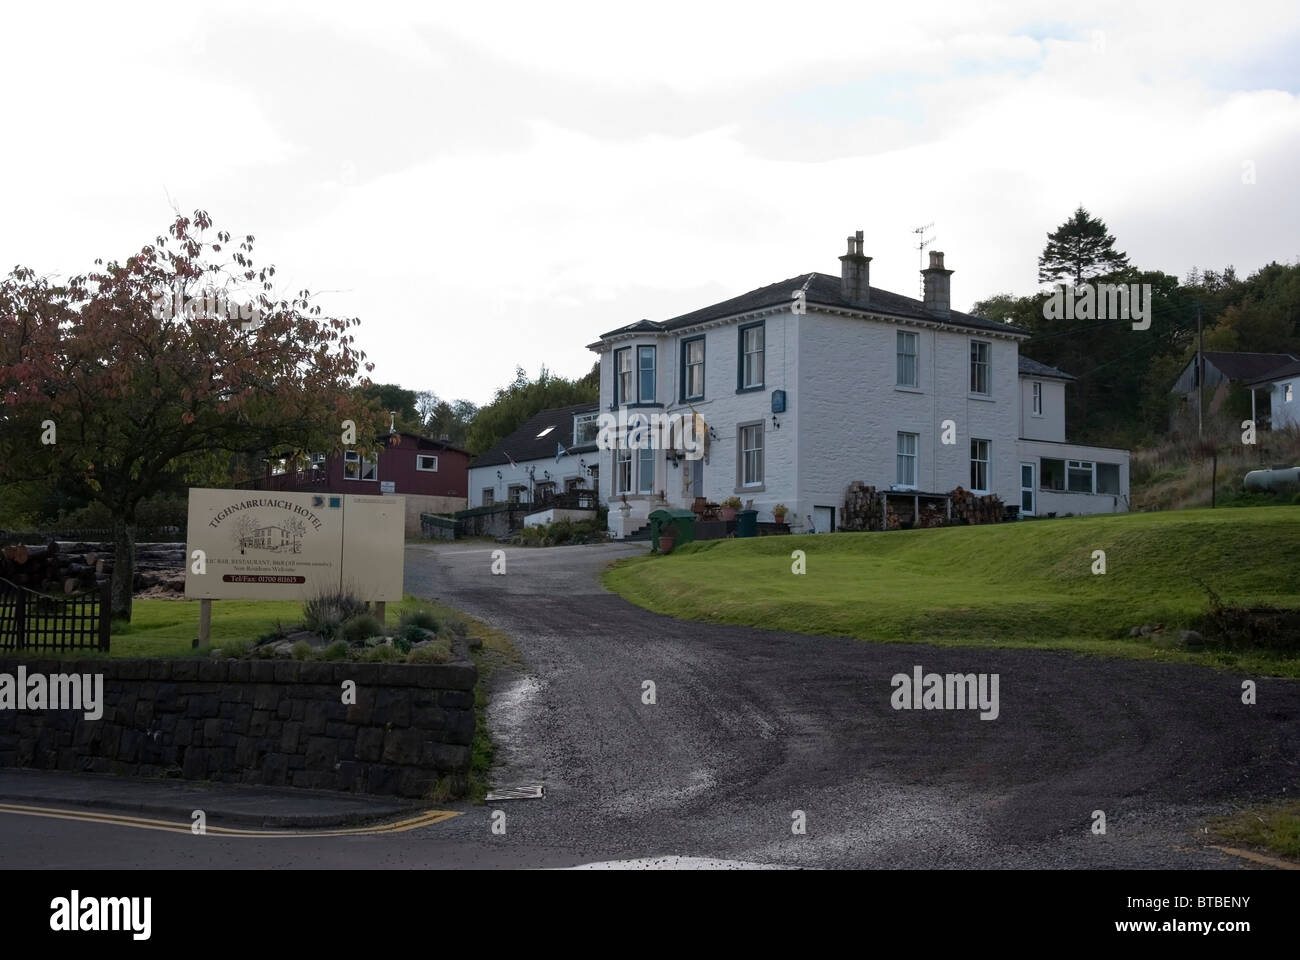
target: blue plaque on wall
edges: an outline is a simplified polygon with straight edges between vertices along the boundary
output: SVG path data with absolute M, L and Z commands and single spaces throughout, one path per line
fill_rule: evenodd
M 774 413 L 784 413 L 786 409 L 786 392 L 783 390 L 773 390 L 771 397 L 771 411 Z

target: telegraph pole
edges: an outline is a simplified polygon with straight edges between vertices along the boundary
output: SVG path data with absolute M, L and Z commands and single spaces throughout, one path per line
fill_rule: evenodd
M 1204 383 L 1203 333 L 1201 308 L 1198 303 L 1197 312 L 1197 335 L 1196 380 L 1198 399 L 1197 407 L 1198 421 L 1198 441 L 1203 440 L 1203 407 Z

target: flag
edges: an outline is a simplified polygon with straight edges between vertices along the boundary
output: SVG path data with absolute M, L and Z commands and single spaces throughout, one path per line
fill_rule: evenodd
M 511 455 L 507 452 L 503 451 L 512 468 L 517 468 L 518 465 Z
M 557 450 L 555 459 L 557 463 L 565 456 L 568 455 L 567 449 L 562 446 L 562 444 L 557 441 Z

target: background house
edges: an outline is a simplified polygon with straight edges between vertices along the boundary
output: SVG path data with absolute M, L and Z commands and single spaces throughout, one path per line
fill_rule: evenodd
M 340 454 L 313 454 L 309 465 L 303 469 L 286 470 L 279 464 L 268 461 L 265 475 L 238 485 L 245 488 L 268 490 L 364 495 L 392 495 L 405 497 L 405 528 L 407 533 L 419 533 L 421 513 L 453 513 L 467 507 L 469 453 L 446 442 L 409 433 L 395 432 L 386 436 L 384 445 L 374 452 L 346 451 Z
M 471 507 L 482 507 L 507 502 L 525 504 L 543 509 L 548 507 L 575 508 L 581 500 L 593 508 L 600 472 L 596 445 L 598 408 L 596 404 L 589 403 L 549 409 L 539 412 L 484 454 L 469 463 L 469 498 Z
M 1263 402 L 1258 405 L 1256 419 L 1261 423 L 1261 415 L 1267 412 L 1269 428 L 1276 430 L 1300 427 L 1300 360 L 1293 359 L 1272 369 L 1265 374 L 1246 384 Z
M 1170 390 L 1179 400 L 1171 415 L 1170 429 L 1176 433 L 1187 432 L 1195 425 L 1197 416 L 1197 389 L 1202 383 L 1207 390 L 1202 418 L 1213 417 L 1222 411 L 1234 384 L 1247 385 L 1288 364 L 1295 362 L 1296 358 L 1290 354 L 1270 353 L 1203 351 L 1198 355 L 1203 359 L 1200 368 L 1195 355 L 1186 364 Z M 1262 419 L 1268 415 L 1268 410 L 1258 410 L 1257 415 Z
M 805 273 L 663 322 L 644 320 L 603 334 L 590 348 L 600 356 L 600 410 L 698 414 L 708 423 L 706 455 L 691 461 L 660 450 L 600 452 L 600 496 L 612 502 L 626 497 L 629 510 L 610 510 L 610 526 L 616 537 L 636 531 L 662 496 L 669 506 L 690 507 L 697 496 L 717 503 L 733 495 L 752 502 L 764 522 L 778 503 L 786 505 L 795 529 L 835 530 L 848 485 L 856 479 L 879 489 L 946 492 L 958 487 L 995 495 L 1030 512 L 1092 512 L 1127 509 L 1128 452 L 1066 444 L 1063 393 L 1069 375 L 1043 366 L 1021 367 L 1018 349 L 1028 331 L 950 309 L 950 275 L 937 251 L 923 273 L 924 301 L 871 287 L 861 232 L 850 238 L 839 276 Z

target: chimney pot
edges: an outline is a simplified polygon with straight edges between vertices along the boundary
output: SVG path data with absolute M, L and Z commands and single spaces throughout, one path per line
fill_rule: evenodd
M 841 298 L 853 306 L 865 306 L 869 299 L 869 265 L 871 258 L 863 255 L 863 231 L 859 230 L 852 236 L 848 237 L 848 252 L 839 258 L 841 262 Z
M 940 251 L 930 251 L 930 266 L 922 271 L 924 290 L 924 306 L 927 311 L 941 317 L 947 317 L 950 313 L 950 276 L 954 271 L 944 268 L 944 254 Z

